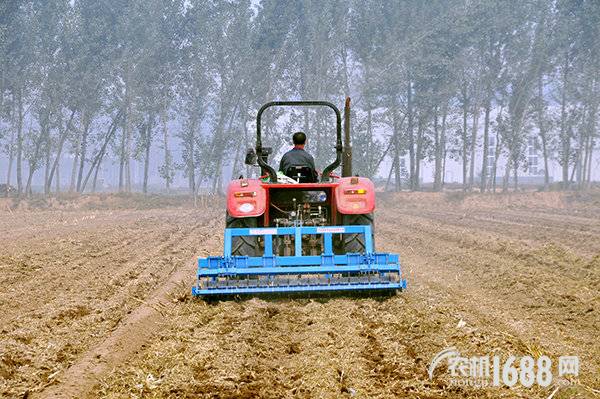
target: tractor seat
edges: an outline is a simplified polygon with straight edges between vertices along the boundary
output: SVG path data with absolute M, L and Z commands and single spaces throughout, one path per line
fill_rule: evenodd
M 285 171 L 285 175 L 295 180 L 299 183 L 317 183 L 317 175 L 316 171 L 311 168 L 307 166 L 291 166 Z

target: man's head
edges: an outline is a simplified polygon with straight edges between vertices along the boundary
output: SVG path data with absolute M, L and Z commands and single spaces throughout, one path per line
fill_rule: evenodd
M 293 134 L 293 142 L 294 146 L 303 148 L 306 142 L 306 137 L 305 133 L 301 132 L 297 132 Z

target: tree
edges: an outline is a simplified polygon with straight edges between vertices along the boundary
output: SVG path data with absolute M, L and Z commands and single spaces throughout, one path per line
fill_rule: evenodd
M 190 192 L 196 195 L 201 187 L 218 193 L 228 175 L 244 172 L 241 162 L 245 147 L 251 145 L 254 114 L 263 102 L 279 99 L 325 99 L 341 105 L 343 97 L 351 96 L 355 172 L 372 177 L 382 176 L 399 191 L 405 180 L 407 189 L 420 190 L 426 165 L 432 166 L 433 189 L 443 189 L 447 157 L 461 163 L 464 190 L 472 190 L 479 175 L 479 191 L 494 187 L 497 169 L 505 161 L 517 185 L 519 173 L 530 167 L 524 152 L 529 138 L 537 136 L 544 162 L 544 183 L 549 188 L 551 163 L 556 160 L 562 167 L 562 187 L 582 189 L 590 185 L 598 136 L 599 36 L 600 5 L 593 0 L 563 0 L 507 5 L 499 0 L 404 1 L 287 1 L 277 0 L 214 2 L 206 0 L 56 1 L 21 0 L 0 3 L 0 147 L 8 168 L 1 174 L 23 194 L 43 188 L 45 195 L 59 191 L 65 163 L 69 162 L 71 191 L 93 190 L 104 171 L 115 170 L 120 192 L 133 190 L 134 164 L 142 166 L 141 191 L 148 192 L 153 177 L 161 179 L 168 191 L 180 175 L 186 176 Z M 270 110 L 264 117 L 264 137 L 276 150 L 289 143 L 289 130 L 299 127 L 309 134 L 309 148 L 320 166 L 333 160 L 334 124 L 327 110 Z

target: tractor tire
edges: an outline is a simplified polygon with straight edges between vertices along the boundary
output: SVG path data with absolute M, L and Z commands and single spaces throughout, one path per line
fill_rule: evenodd
M 232 237 L 232 256 L 258 256 L 259 246 L 257 236 L 244 236 L 240 237 Z M 231 217 L 227 212 L 226 217 L 226 228 L 252 228 L 257 227 L 257 217 L 239 218 Z
M 362 253 L 366 252 L 366 247 L 364 237 L 362 234 L 343 234 L 343 247 L 344 253 Z M 373 252 L 375 250 L 374 231 L 374 218 L 372 213 L 367 214 L 343 215 L 342 221 L 344 225 L 371 225 L 372 233 Z

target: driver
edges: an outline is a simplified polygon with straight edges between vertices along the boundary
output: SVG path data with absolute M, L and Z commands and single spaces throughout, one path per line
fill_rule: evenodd
M 316 179 L 316 170 L 313 157 L 307 152 L 304 149 L 306 142 L 306 134 L 302 132 L 295 132 L 292 138 L 294 146 L 293 148 L 284 154 L 280 162 L 279 171 L 287 175 L 291 167 L 308 167 L 312 174 L 312 179 Z

